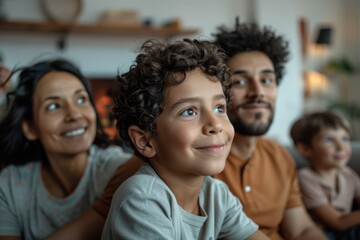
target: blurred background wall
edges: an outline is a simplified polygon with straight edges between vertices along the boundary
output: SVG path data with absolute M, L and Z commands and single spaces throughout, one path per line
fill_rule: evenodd
M 310 71 L 320 72 L 329 60 L 347 58 L 355 69 L 359 69 L 359 46 L 359 19 L 360 5 L 358 0 L 221 0 L 183 0 L 179 1 L 171 0 L 134 0 L 130 1 L 108 0 L 83 0 L 82 10 L 75 23 L 97 23 L 101 14 L 107 9 L 125 9 L 136 10 L 142 20 L 150 19 L 153 25 L 158 26 L 174 19 L 178 19 L 182 28 L 195 28 L 199 30 L 196 34 L 188 36 L 177 36 L 176 38 L 188 37 L 212 40 L 211 34 L 220 25 L 234 26 L 235 17 L 239 17 L 241 22 L 255 22 L 273 27 L 277 32 L 289 40 L 291 56 L 290 60 L 286 67 L 286 73 L 282 83 L 279 88 L 276 114 L 274 123 L 267 136 L 273 138 L 286 145 L 291 144 L 288 132 L 292 122 L 306 110 L 307 99 L 303 97 L 305 87 L 304 73 Z M 136 36 L 117 34 L 103 34 L 68 32 L 66 40 L 66 49 L 60 50 L 55 46 L 61 34 L 52 32 L 29 32 L 0 30 L 0 51 L 2 62 L 9 67 L 21 66 L 48 57 L 65 57 L 74 61 L 89 78 L 114 78 L 118 71 L 126 71 L 134 59 L 137 49 L 144 40 L 157 36 Z M 7 21 L 21 21 L 42 22 L 48 21 L 40 6 L 40 0 L 1 0 L 1 11 Z M 332 44 L 328 46 L 325 54 L 318 54 L 313 43 L 318 33 L 318 28 L 324 25 L 332 27 Z M 360 97 L 354 89 L 359 89 L 358 75 L 355 70 L 350 76 L 346 76 L 348 88 L 347 97 L 349 101 L 360 102 Z M 301 32 L 300 21 L 305 31 Z M 306 51 L 302 50 L 305 43 Z

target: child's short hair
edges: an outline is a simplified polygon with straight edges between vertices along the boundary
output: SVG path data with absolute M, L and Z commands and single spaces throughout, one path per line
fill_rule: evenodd
M 155 137 L 157 133 L 156 128 L 156 119 L 163 110 L 163 104 L 167 87 L 179 84 L 185 80 L 186 76 L 186 72 L 199 68 L 213 81 L 220 81 L 227 101 L 230 102 L 230 95 L 231 81 L 229 72 L 225 62 L 226 56 L 222 49 L 208 41 L 204 41 L 185 39 L 181 41 L 172 42 L 161 40 L 151 40 L 147 41 L 143 44 L 137 57 L 134 63 L 127 72 L 118 76 L 118 87 L 117 91 L 114 95 L 114 105 L 113 110 L 117 123 L 117 128 L 121 138 L 129 143 L 134 150 L 136 155 L 141 156 L 131 141 L 128 132 L 129 126 L 135 125 L 145 131 L 149 132 Z
M 308 146 L 311 146 L 311 143 L 314 136 L 319 133 L 322 129 L 327 128 L 331 128 L 336 129 L 340 127 L 344 129 L 350 134 L 350 129 L 347 122 L 339 115 L 332 112 L 314 112 L 316 113 L 307 114 L 294 122 L 291 128 L 290 133 L 292 139 L 295 145 L 298 143 L 302 143 Z

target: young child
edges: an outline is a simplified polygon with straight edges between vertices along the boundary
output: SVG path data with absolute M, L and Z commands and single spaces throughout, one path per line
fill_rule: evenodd
M 305 206 L 315 221 L 324 227 L 327 234 L 330 239 L 360 239 L 360 210 L 353 211 L 353 202 L 360 207 L 360 178 L 351 168 L 346 165 L 350 158 L 351 150 L 349 128 L 343 119 L 334 113 L 330 112 L 320 112 L 306 115 L 295 122 L 291 129 L 291 136 L 296 147 L 301 154 L 309 160 L 310 166 L 299 170 L 299 180 Z
M 144 43 L 138 56 L 128 72 L 119 76 L 119 88 L 114 97 L 114 113 L 121 138 L 129 142 L 137 155 L 146 161 L 137 173 L 122 184 L 115 193 L 103 232 L 102 239 L 269 239 L 258 230 L 258 226 L 246 216 L 238 199 L 230 193 L 226 184 L 209 176 L 222 172 L 234 135 L 234 131 L 226 113 L 231 83 L 222 51 L 210 42 L 186 39 L 172 43 L 163 41 L 148 41 Z

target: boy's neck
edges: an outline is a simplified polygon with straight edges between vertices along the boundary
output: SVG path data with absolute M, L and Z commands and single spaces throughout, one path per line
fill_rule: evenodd
M 176 174 L 176 172 L 171 171 L 167 168 L 160 164 L 155 161 L 150 160 L 149 163 L 157 174 L 167 186 L 168 186 L 175 196 L 177 201 L 178 205 L 188 212 L 196 215 L 200 215 L 199 196 L 203 182 L 204 176 L 197 176 L 180 174 Z
M 339 169 L 338 168 L 324 169 L 317 168 L 313 167 L 311 167 L 317 174 L 322 180 L 331 186 L 335 188 L 336 188 L 337 184 L 337 174 Z

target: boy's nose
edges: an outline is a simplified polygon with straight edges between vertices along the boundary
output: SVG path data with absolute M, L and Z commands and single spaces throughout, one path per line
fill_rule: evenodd
M 204 134 L 208 135 L 217 134 L 223 131 L 223 127 L 221 122 L 218 118 L 217 116 L 210 116 L 207 121 L 203 128 L 204 130 Z

